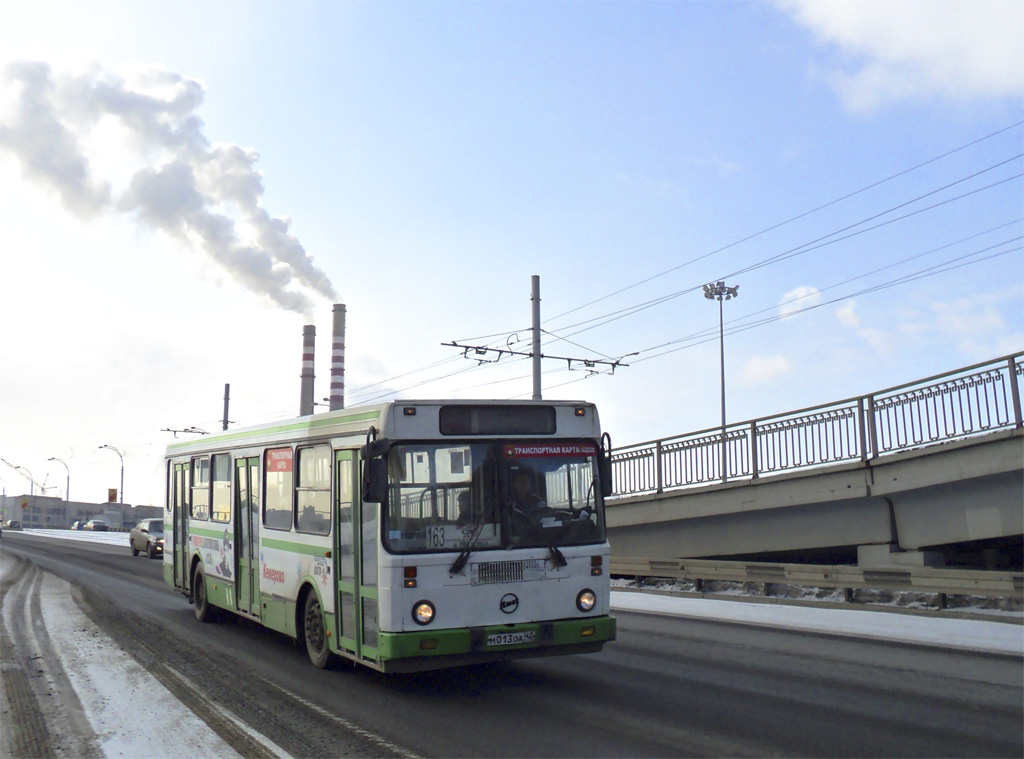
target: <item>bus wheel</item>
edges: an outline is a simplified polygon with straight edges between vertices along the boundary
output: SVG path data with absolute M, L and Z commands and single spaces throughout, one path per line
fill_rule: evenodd
M 303 630 L 306 650 L 311 662 L 318 668 L 332 668 L 335 658 L 330 651 L 324 626 L 322 607 L 315 592 L 310 591 L 307 596 L 305 605 Z
M 198 621 L 206 623 L 215 621 L 215 610 L 208 601 L 206 593 L 205 582 L 205 577 L 201 566 L 197 566 L 193 576 L 192 589 L 195 615 Z

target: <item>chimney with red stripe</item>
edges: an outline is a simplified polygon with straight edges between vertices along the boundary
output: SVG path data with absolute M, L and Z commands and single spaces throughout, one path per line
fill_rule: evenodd
M 329 408 L 331 411 L 344 409 L 345 339 L 345 328 L 346 308 L 345 304 L 334 304 L 333 309 L 333 338 L 331 359 Z

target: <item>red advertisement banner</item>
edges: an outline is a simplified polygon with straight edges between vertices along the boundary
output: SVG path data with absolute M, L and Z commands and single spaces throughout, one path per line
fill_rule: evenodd
M 266 472 L 292 472 L 292 450 L 289 448 L 282 449 L 271 449 L 266 452 Z

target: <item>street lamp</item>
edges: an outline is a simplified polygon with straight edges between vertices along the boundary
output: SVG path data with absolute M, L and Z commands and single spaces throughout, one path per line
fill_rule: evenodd
M 66 502 L 69 502 L 69 493 L 70 475 L 69 468 L 66 463 L 62 460 L 56 457 L 52 457 L 47 460 L 50 461 L 55 461 L 62 464 L 65 468 L 67 473 L 66 494 Z
M 35 482 L 33 477 L 30 471 L 25 467 L 20 465 L 13 468 L 17 469 L 22 469 L 29 474 L 27 478 L 30 482 L 30 496 L 34 495 L 34 488 Z M 45 497 L 45 491 L 44 494 Z
M 105 444 L 98 447 L 101 449 L 110 449 L 118 455 L 121 461 L 121 487 L 119 495 L 119 500 L 121 504 L 125 503 L 123 496 L 124 466 L 122 453 L 115 447 L 110 445 Z
M 721 447 L 722 481 L 726 481 L 728 473 L 726 450 L 726 403 L 725 380 L 724 345 L 724 324 L 723 301 L 738 297 L 738 286 L 729 287 L 722 281 L 712 284 L 705 284 L 703 288 L 705 298 L 719 301 L 720 323 L 720 355 L 721 377 Z

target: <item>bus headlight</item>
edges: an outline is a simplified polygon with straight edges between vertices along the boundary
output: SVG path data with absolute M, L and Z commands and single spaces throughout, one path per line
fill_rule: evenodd
M 421 625 L 427 625 L 432 621 L 435 615 L 435 610 L 433 604 L 428 601 L 419 601 L 414 606 L 412 612 L 414 621 Z
M 584 589 L 576 596 L 576 604 L 578 609 L 583 612 L 589 612 L 596 606 L 596 597 L 593 591 L 589 589 Z

